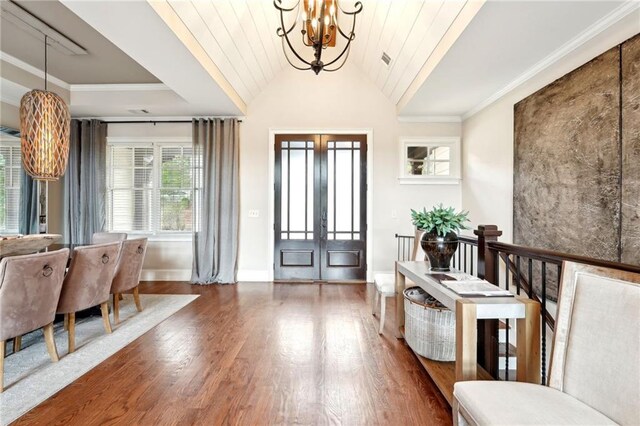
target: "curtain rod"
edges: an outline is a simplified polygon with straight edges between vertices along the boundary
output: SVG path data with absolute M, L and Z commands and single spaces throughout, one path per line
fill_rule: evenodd
M 135 120 L 128 121 L 124 120 L 122 121 L 118 120 L 114 121 L 104 120 L 100 120 L 105 123 L 110 124 L 137 124 L 141 123 L 144 124 L 148 124 L 153 123 L 151 124 L 166 123 L 192 123 L 192 120 L 143 120 L 145 121 Z M 241 118 L 237 122 L 242 123 Z

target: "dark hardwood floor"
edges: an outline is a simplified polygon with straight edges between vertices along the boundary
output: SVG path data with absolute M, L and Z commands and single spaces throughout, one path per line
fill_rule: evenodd
M 223 424 L 264 425 L 268 424 L 423 425 L 451 424 L 450 408 L 408 348 L 393 337 L 393 302 L 389 303 L 385 335 L 377 335 L 378 320 L 371 315 L 369 302 L 372 290 L 370 285 L 242 283 L 234 286 L 191 286 L 187 284 L 154 282 L 141 284 L 142 293 L 197 293 L 200 297 L 18 420 L 15 424 L 149 424 Z M 122 303 L 134 303 L 130 296 Z

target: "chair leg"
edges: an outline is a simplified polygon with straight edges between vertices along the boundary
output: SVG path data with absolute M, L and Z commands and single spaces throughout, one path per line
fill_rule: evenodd
M 380 325 L 379 334 L 383 334 L 384 324 L 385 320 L 386 304 L 386 296 L 385 296 L 381 294 L 380 296 L 381 300 L 380 315 Z
M 122 293 L 120 293 L 118 294 L 118 298 L 120 301 L 124 300 L 124 297 Z
M 372 309 L 372 315 L 375 316 L 376 311 L 378 302 L 379 294 L 376 288 L 374 295 L 373 294 Z
M 100 305 L 103 322 L 106 333 L 108 334 L 112 333 L 112 331 L 109 318 L 108 307 L 108 302 L 105 302 Z
M 59 357 L 58 355 L 54 337 L 53 322 L 43 327 L 44 336 L 48 352 L 53 362 L 59 361 Z
M 13 352 L 16 353 L 20 351 L 21 350 L 21 346 L 22 336 L 15 336 L 13 340 Z
M 69 316 L 68 323 L 68 352 L 69 354 L 74 352 L 75 350 L 75 312 L 72 312 L 67 315 Z
M 113 298 L 113 308 L 114 324 L 117 325 L 119 324 L 119 295 L 118 293 L 114 293 Z
M 136 307 L 138 312 L 142 312 L 143 309 L 140 301 L 138 285 L 133 290 L 133 295 Z
M 4 390 L 4 367 L 5 349 L 6 341 L 2 340 L 4 341 L 0 341 L 0 392 L 1 394 Z

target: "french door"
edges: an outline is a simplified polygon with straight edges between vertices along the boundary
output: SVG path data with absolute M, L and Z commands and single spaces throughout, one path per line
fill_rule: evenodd
M 365 135 L 342 135 L 280 134 L 275 137 L 275 166 L 274 279 L 281 280 L 364 281 L 366 277 L 366 175 L 367 142 Z

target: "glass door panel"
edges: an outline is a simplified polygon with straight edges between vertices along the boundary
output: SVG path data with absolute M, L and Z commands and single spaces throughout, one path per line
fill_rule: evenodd
M 277 135 L 275 150 L 275 248 L 274 271 L 276 280 L 365 280 L 366 269 L 366 137 L 362 135 Z

